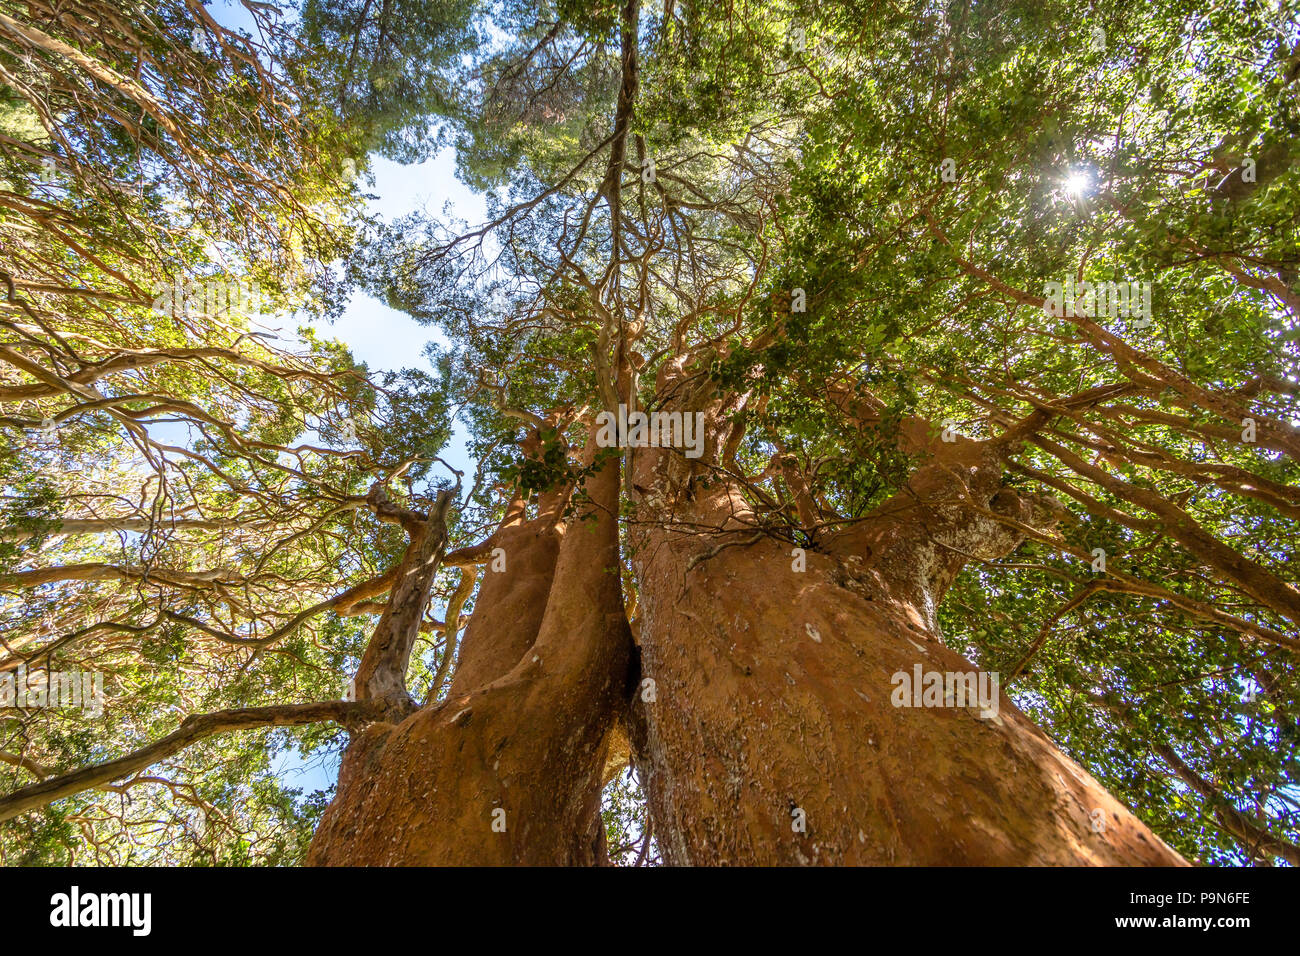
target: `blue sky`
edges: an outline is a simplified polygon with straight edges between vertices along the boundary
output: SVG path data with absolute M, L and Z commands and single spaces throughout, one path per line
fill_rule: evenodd
M 431 159 L 417 165 L 404 166 L 372 155 L 369 170 L 373 183 L 362 183 L 364 192 L 374 197 L 366 203 L 368 211 L 389 221 L 423 208 L 436 215 L 449 201 L 451 214 L 474 225 L 486 219 L 486 201 L 455 178 L 456 153 L 450 146 Z M 312 323 L 321 333 L 345 342 L 356 359 L 366 363 L 372 372 L 407 367 L 429 368 L 422 353 L 427 342 L 440 336 L 436 331 L 416 324 L 410 317 L 359 291 L 355 291 L 344 314 L 333 323 Z M 287 751 L 273 759 L 272 767 L 285 784 L 309 792 L 331 786 L 338 776 L 338 759 L 303 761 L 295 751 Z M 464 428 L 458 425 L 443 459 L 472 477 L 472 467 L 464 445 Z
M 366 211 L 389 222 L 417 210 L 427 210 L 432 216 L 447 213 L 474 226 L 486 220 L 486 201 L 456 178 L 456 151 L 449 147 L 423 163 L 406 166 L 372 155 L 358 186 L 369 197 Z M 426 343 L 441 337 L 435 330 L 420 326 L 409 317 L 359 290 L 354 291 L 345 312 L 333 323 L 311 322 L 320 334 L 345 342 L 356 359 L 366 364 L 372 372 L 413 367 L 429 370 L 429 363 L 423 354 Z M 305 761 L 292 749 L 273 758 L 273 770 L 288 785 L 309 792 L 331 786 L 337 778 L 338 759 Z M 245 8 L 233 0 L 210 3 L 210 13 L 225 26 L 252 31 L 252 23 Z M 464 445 L 464 429 L 458 425 L 443 456 L 451 465 L 472 476 L 472 467 Z M 292 321 L 272 322 L 268 325 L 279 325 L 287 332 L 292 331 Z M 340 694 L 347 676 L 340 681 Z
M 374 197 L 367 202 L 368 212 L 390 221 L 421 208 L 433 214 L 440 213 L 448 202 L 451 215 L 475 225 L 486 218 L 485 200 L 456 179 L 456 153 L 450 146 L 431 159 L 417 165 L 404 166 L 372 155 L 368 174 L 374 182 L 361 182 L 364 192 Z M 430 368 L 422 350 L 429 341 L 441 337 L 435 330 L 421 326 L 404 313 L 400 313 L 357 289 L 344 313 L 333 323 L 313 322 L 321 334 L 346 342 L 356 359 L 366 363 L 372 372 L 407 367 Z M 331 786 L 338 776 L 338 759 L 305 761 L 294 751 L 285 751 L 273 759 L 274 772 L 288 785 L 309 792 Z M 464 446 L 464 428 L 457 425 L 451 443 L 442 456 L 453 466 L 472 476 L 471 462 Z
M 486 220 L 486 204 L 483 196 L 471 190 L 456 178 L 456 152 L 450 147 L 421 164 L 404 166 L 372 154 L 367 175 L 358 180 L 359 189 L 374 197 L 366 205 L 369 212 L 390 221 L 416 210 L 426 209 L 431 214 L 441 214 L 447 203 L 450 215 L 474 225 Z M 323 333 L 347 343 L 356 359 L 363 361 L 374 371 L 412 367 L 429 368 L 421 353 L 426 343 L 437 337 L 436 331 L 419 326 L 412 319 L 359 291 L 354 292 L 346 311 L 334 324 L 312 323 Z M 216 0 L 206 5 L 214 19 L 230 28 L 253 32 L 255 26 L 247 10 L 236 0 Z
M 456 156 L 454 149 L 449 147 L 430 160 L 417 165 L 404 166 L 376 156 L 371 157 L 372 185 L 363 184 L 363 191 L 376 197 L 367 203 L 368 211 L 387 220 L 392 220 L 418 209 L 427 209 L 432 214 L 439 214 L 449 200 L 454 216 L 477 224 L 487 216 L 483 197 L 467 187 L 455 177 Z M 348 344 L 356 358 L 376 370 L 428 365 L 420 356 L 426 343 L 438 335 L 433 330 L 420 326 L 409 317 L 357 290 L 345 313 L 333 324 L 318 323 L 321 331 Z
M 475 225 L 487 219 L 484 197 L 470 190 L 456 178 L 456 152 L 451 146 L 421 164 L 406 166 L 372 155 L 368 175 L 372 182 L 362 182 L 362 191 L 373 197 L 367 203 L 367 211 L 389 222 L 421 208 L 433 215 L 442 214 L 445 204 L 450 215 Z M 422 351 L 431 340 L 444 340 L 439 331 L 419 325 L 413 319 L 359 290 L 354 290 L 344 313 L 333 322 L 317 321 L 310 324 L 322 334 L 346 343 L 357 360 L 365 363 L 372 372 L 414 367 L 429 371 L 431 366 Z M 470 477 L 473 469 L 464 445 L 464 429 L 457 426 L 450 444 L 441 457 Z

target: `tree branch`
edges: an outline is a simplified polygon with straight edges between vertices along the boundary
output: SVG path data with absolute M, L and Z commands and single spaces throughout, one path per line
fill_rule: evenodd
M 118 759 L 89 767 L 24 787 L 0 799 L 0 823 L 74 794 L 106 784 L 152 765 L 205 738 L 237 730 L 275 726 L 295 726 L 328 721 L 351 722 L 377 718 L 382 715 L 383 705 L 376 701 L 352 702 L 340 700 L 310 703 L 226 710 L 188 717 L 177 730 L 156 742 Z

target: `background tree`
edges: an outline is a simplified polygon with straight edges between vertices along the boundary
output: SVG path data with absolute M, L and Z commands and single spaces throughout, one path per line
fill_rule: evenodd
M 344 349 L 306 333 L 297 341 L 276 340 L 257 313 L 279 308 L 324 314 L 341 307 L 340 287 L 328 269 L 355 234 L 357 193 L 344 176 L 347 144 L 319 99 L 294 95 L 292 38 L 264 8 L 254 6 L 258 39 L 221 28 L 199 4 L 174 3 L 145 14 L 110 5 L 0 7 L 4 119 L 0 137 L 0 269 L 7 293 L 0 304 L 4 522 L 0 529 L 1 673 L 40 683 L 47 672 L 88 671 L 103 674 L 109 734 L 81 713 L 52 708 L 6 709 L 0 734 L 7 791 L 149 746 L 191 715 L 341 698 L 364 642 L 361 616 L 381 610 L 398 541 L 375 517 L 375 493 L 399 474 L 419 493 L 448 428 L 438 387 L 419 372 L 372 382 Z M 310 728 L 289 736 L 199 740 L 179 764 L 163 753 L 35 816 L 6 825 L 6 862 L 279 862 L 299 859 L 321 805 L 287 787 L 270 770 L 277 751 L 329 741 L 338 731 Z M 282 705 L 249 725 L 302 724 L 307 716 Z

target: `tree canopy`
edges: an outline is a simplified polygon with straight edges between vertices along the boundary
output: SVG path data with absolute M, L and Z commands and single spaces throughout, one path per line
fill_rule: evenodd
M 1 714 L 0 791 L 14 792 L 140 751 L 202 715 L 266 707 L 265 719 L 215 733 L 0 823 L 5 862 L 293 863 L 301 859 L 328 795 L 299 793 L 275 769 L 284 749 L 318 757 L 342 748 L 350 711 L 292 709 L 342 698 L 390 601 L 414 516 L 446 514 L 441 566 L 403 685 L 420 701 L 445 695 L 489 538 L 517 493 L 530 500 L 591 472 L 568 455 L 594 409 L 677 407 L 692 388 L 718 395 L 730 436 L 709 478 L 743 488 L 755 534 L 809 549 L 858 530 L 945 443 L 972 438 L 997 445 L 1021 509 L 984 508 L 989 528 L 1024 541 L 1008 553 L 968 553 L 932 613 L 947 642 L 990 672 L 1049 735 L 1178 852 L 1203 863 L 1300 862 L 1297 774 L 1300 625 L 1300 189 L 1300 31 L 1295 3 L 1063 2 L 509 2 L 358 0 L 283 8 L 245 2 L 254 31 L 222 26 L 200 3 L 0 3 L 0 668 L 104 673 L 108 704 L 101 722 L 47 707 Z M 312 328 L 274 339 L 259 313 L 331 318 L 361 289 L 441 333 L 424 369 L 376 374 Z M 487 195 L 490 221 L 467 228 L 430 209 L 387 223 L 364 213 L 367 157 L 413 162 L 454 144 L 462 180 Z M 636 773 L 606 789 L 606 839 L 616 860 L 653 861 Z M 473 473 L 444 461 L 454 419 L 466 433 Z M 632 554 L 639 515 L 624 488 L 624 553 Z M 635 633 L 638 583 L 629 563 L 622 578 Z

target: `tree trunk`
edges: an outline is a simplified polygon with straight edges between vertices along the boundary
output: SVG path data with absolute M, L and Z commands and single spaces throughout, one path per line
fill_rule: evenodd
M 755 516 L 730 484 L 697 482 L 704 469 L 672 450 L 637 450 L 633 482 L 642 494 L 631 542 L 641 610 L 638 632 L 643 690 L 634 706 L 631 737 L 664 860 L 669 864 L 782 865 L 786 864 L 1177 865 L 1185 862 L 1000 695 L 995 716 L 981 717 L 979 706 L 893 706 L 896 673 L 976 671 L 970 662 L 942 644 L 933 610 L 967 554 L 988 558 L 1009 551 L 1019 540 L 977 508 L 1027 517 L 1029 506 L 1001 487 L 987 449 L 972 442 L 950 450 L 947 460 L 921 469 L 905 490 L 852 530 L 807 551 L 802 572 L 790 543 L 754 532 Z M 725 408 L 716 402 L 709 408 L 709 453 L 717 457 L 726 442 Z
M 586 480 L 591 503 L 566 525 L 557 526 L 558 509 L 548 501 L 532 521 L 522 521 L 522 503 L 516 502 L 496 538 L 505 551 L 505 571 L 488 571 L 465 641 L 462 666 L 444 702 L 428 704 L 399 722 L 371 724 L 353 740 L 345 754 L 336 795 L 314 837 L 307 863 L 314 865 L 418 865 L 591 864 L 605 862 L 599 803 L 607 735 L 617 704 L 625 690 L 630 635 L 625 621 L 618 569 L 617 509 L 619 472 L 616 461 Z
M 975 666 L 943 644 L 934 615 L 944 591 L 967 560 L 1008 554 L 1021 539 L 999 516 L 1030 524 L 1044 516 L 1002 485 L 996 445 L 965 441 L 938 448 L 901 492 L 845 531 L 822 538 L 800 558 L 788 542 L 763 532 L 737 486 L 712 478 L 705 463 L 726 458 L 731 401 L 695 401 L 707 409 L 705 458 L 692 462 L 675 449 L 634 449 L 630 466 L 636 513 L 628 534 L 639 592 L 639 674 L 628 674 L 629 632 L 619 581 L 619 470 L 612 463 L 588 480 L 586 519 L 560 520 L 568 490 L 545 498 L 530 521 L 517 500 L 490 543 L 506 550 L 507 570 L 486 573 L 449 697 L 394 722 L 373 724 L 356 737 L 345 755 L 336 797 L 324 816 L 307 860 L 313 864 L 589 864 L 606 862 L 598 806 L 614 714 L 636 678 L 644 679 L 625 714 L 633 757 L 646 787 L 654 831 L 670 864 L 1061 864 L 1178 865 L 1184 862 L 1000 694 L 987 714 L 976 700 L 926 700 L 930 706 L 899 706 L 896 674 L 974 674 Z

